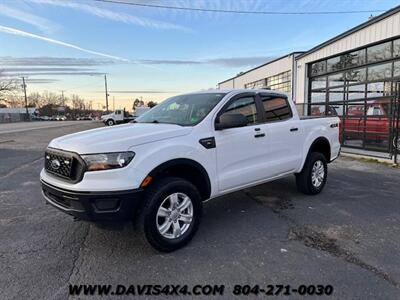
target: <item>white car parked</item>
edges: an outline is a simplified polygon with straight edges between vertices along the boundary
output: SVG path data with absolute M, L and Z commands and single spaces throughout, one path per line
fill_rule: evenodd
M 339 156 L 340 148 L 338 133 L 339 118 L 335 117 L 300 119 L 293 103 L 283 94 L 265 90 L 215 90 L 172 97 L 158 105 L 131 123 L 116 127 L 94 129 L 57 138 L 51 141 L 45 153 L 45 166 L 40 175 L 43 193 L 46 201 L 61 210 L 80 219 L 99 222 L 121 220 L 136 220 L 142 233 L 153 247 L 161 251 L 171 251 L 182 247 L 192 239 L 199 225 L 204 201 L 228 193 L 290 175 L 295 174 L 298 188 L 301 192 L 312 195 L 321 192 L 327 180 L 327 164 Z

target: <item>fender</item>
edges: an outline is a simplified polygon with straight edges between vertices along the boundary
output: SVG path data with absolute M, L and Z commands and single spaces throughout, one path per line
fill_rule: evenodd
M 330 162 L 330 158 L 331 146 L 329 141 L 326 137 L 320 136 L 313 141 L 308 148 L 307 155 L 304 155 L 303 159 L 302 160 L 301 166 L 299 171 L 301 171 L 302 170 L 304 165 L 307 158 L 310 153 L 311 149 L 312 149 L 319 143 L 327 144 L 329 147 L 329 153 L 327 159 L 328 164 Z M 304 152 L 305 154 L 305 151 Z
M 148 175 L 154 178 L 161 174 L 167 170 L 176 166 L 187 166 L 196 169 L 200 174 L 199 181 L 205 186 L 199 190 L 205 200 L 209 198 L 211 193 L 211 184 L 208 172 L 206 170 L 200 163 L 191 159 L 183 158 L 176 158 L 178 159 L 173 159 L 165 162 L 154 168 Z M 186 175 L 191 175 L 190 173 Z

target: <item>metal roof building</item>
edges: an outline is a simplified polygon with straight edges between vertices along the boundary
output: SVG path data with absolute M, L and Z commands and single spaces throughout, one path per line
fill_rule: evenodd
M 337 115 L 342 118 L 341 127 L 341 140 L 343 145 L 350 148 L 387 153 L 394 153 L 398 141 L 394 140 L 397 135 L 399 117 L 397 111 L 400 106 L 399 101 L 396 97 L 396 83 L 400 81 L 400 6 L 398 6 L 322 43 L 305 52 L 294 52 L 278 59 L 242 73 L 235 77 L 223 81 L 218 84 L 218 88 L 255 88 L 266 87 L 288 93 L 305 114 L 312 115 Z

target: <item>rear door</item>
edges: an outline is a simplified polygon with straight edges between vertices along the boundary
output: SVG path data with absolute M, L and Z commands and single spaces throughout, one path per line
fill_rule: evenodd
M 288 172 L 291 172 L 297 169 L 302 157 L 302 146 L 304 142 L 302 138 L 302 128 L 299 119 L 293 119 L 293 114 L 287 98 L 281 95 L 265 94 L 259 94 L 265 116 L 265 122 L 262 127 L 266 135 L 264 148 L 268 150 L 266 161 L 265 175 L 269 178 Z
M 234 97 L 224 106 L 218 114 L 217 118 L 223 114 L 238 113 L 243 114 L 248 120 L 247 126 L 236 128 L 232 128 L 215 131 L 215 135 L 217 156 L 217 170 L 220 192 L 225 192 L 265 178 L 265 172 L 261 162 L 266 159 L 267 152 L 264 141 L 265 137 L 265 133 L 260 126 L 262 119 L 261 111 L 256 101 L 256 94 L 252 93 L 244 93 Z

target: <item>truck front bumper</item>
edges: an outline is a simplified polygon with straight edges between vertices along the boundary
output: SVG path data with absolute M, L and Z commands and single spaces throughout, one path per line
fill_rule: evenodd
M 132 220 L 136 209 L 142 198 L 143 190 L 139 189 L 113 192 L 81 192 L 71 191 L 56 187 L 41 180 L 42 192 L 46 202 L 66 213 L 73 216 L 78 219 L 89 221 L 121 221 Z

